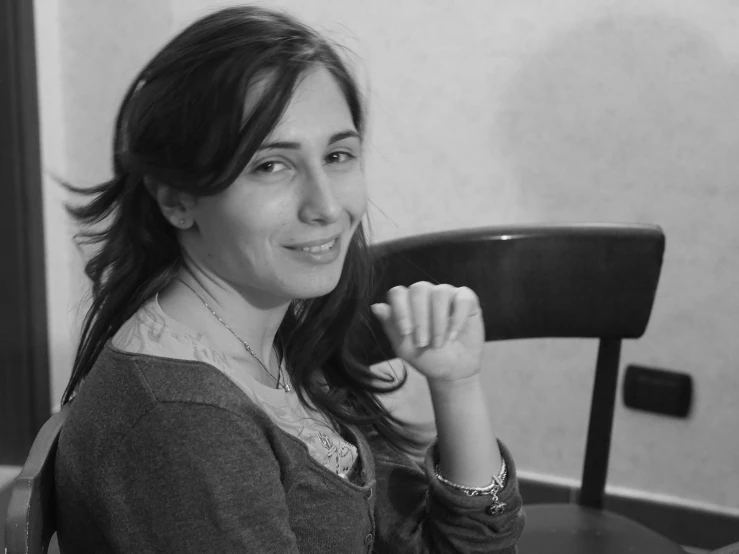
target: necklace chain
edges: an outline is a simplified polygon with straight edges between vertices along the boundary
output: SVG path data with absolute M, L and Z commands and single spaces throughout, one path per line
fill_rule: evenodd
M 225 321 L 222 320 L 218 315 L 208 304 L 203 297 L 194 290 L 190 285 L 178 278 L 178 280 L 191 290 L 200 300 L 205 306 L 234 337 L 241 342 L 247 351 L 260 365 L 273 381 L 275 381 L 277 388 L 282 388 L 287 392 L 291 391 L 290 387 L 283 375 L 282 363 L 278 369 L 278 376 L 276 379 L 254 352 L 246 341 L 242 340 Z

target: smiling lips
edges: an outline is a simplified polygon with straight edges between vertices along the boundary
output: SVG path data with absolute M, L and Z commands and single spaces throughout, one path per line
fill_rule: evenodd
M 335 244 L 339 236 L 338 235 L 328 239 L 321 239 L 297 245 L 289 246 L 286 248 L 307 252 L 318 253 L 327 251 Z
M 317 253 L 326 251 L 330 249 L 335 243 L 337 239 L 333 239 L 325 243 L 318 246 L 312 246 L 298 247 L 294 248 L 305 252 Z

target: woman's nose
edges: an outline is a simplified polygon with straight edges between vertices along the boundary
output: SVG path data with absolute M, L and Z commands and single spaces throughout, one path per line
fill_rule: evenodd
M 306 172 L 303 190 L 303 199 L 301 207 L 301 219 L 307 222 L 316 222 L 329 223 L 337 221 L 342 211 L 342 206 L 335 193 L 333 181 L 322 166 L 313 168 Z

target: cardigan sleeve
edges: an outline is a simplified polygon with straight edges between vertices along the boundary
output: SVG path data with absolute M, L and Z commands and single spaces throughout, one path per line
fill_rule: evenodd
M 298 554 L 296 539 L 289 526 L 287 505 L 280 481 L 279 469 L 267 439 L 256 425 L 250 425 L 237 415 L 212 405 L 189 403 L 163 403 L 150 410 L 108 455 L 98 475 L 95 490 L 98 523 L 114 552 L 175 552 L 183 554 L 208 552 L 270 554 Z
M 427 451 L 423 464 L 418 464 L 405 455 L 395 450 L 375 436 L 369 440 L 374 454 L 377 483 L 375 552 L 386 554 L 456 553 L 461 554 L 515 554 L 517 541 L 523 530 L 525 520 L 514 462 L 509 451 L 502 442 L 498 441 L 501 453 L 509 471 L 504 488 L 498 492 L 498 499 L 506 505 L 501 514 L 493 515 L 486 511 L 493 502 L 490 496 L 468 496 L 443 484 L 436 479 L 433 465 L 436 454 L 436 442 Z

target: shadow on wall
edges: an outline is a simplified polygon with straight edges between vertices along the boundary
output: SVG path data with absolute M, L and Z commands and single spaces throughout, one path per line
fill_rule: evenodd
M 738 351 L 730 338 L 739 310 L 739 294 L 734 283 L 739 272 L 739 110 L 739 63 L 723 54 L 711 36 L 692 23 L 670 15 L 642 16 L 615 14 L 581 23 L 548 43 L 522 65 L 503 98 L 494 134 L 524 203 L 544 221 L 610 221 L 656 223 L 666 229 L 667 247 L 661 282 L 650 327 L 657 331 L 649 345 L 656 360 L 688 371 L 700 367 L 705 377 L 730 387 L 739 385 L 739 375 L 733 366 Z M 721 390 L 713 390 L 711 416 L 726 419 L 737 411 Z M 695 411 L 700 412 L 706 399 L 696 398 Z
M 496 135 L 527 200 L 549 219 L 595 219 L 656 222 L 675 227 L 689 226 L 694 233 L 713 233 L 739 229 L 729 205 L 737 206 L 739 174 L 739 72 L 727 62 L 710 38 L 686 21 L 667 16 L 642 17 L 615 15 L 585 23 L 564 34 L 527 62 L 514 81 L 504 101 Z
M 589 220 L 655 223 L 663 227 L 667 236 L 667 248 L 655 306 L 645 339 L 626 347 L 640 359 L 695 374 L 699 381 L 691 419 L 671 426 L 662 421 L 647 425 L 638 414 L 617 414 L 614 429 L 611 480 L 642 490 L 674 495 L 729 507 L 737 506 L 739 486 L 735 478 L 739 453 L 735 432 L 738 407 L 735 392 L 739 386 L 735 335 L 739 302 L 736 277 L 739 272 L 739 90 L 739 61 L 724 54 L 709 33 L 690 22 L 666 15 L 640 16 L 616 14 L 578 24 L 541 47 L 520 69 L 503 97 L 495 137 L 523 200 L 542 220 L 559 221 Z M 672 467 L 667 460 L 688 456 L 683 467 Z

